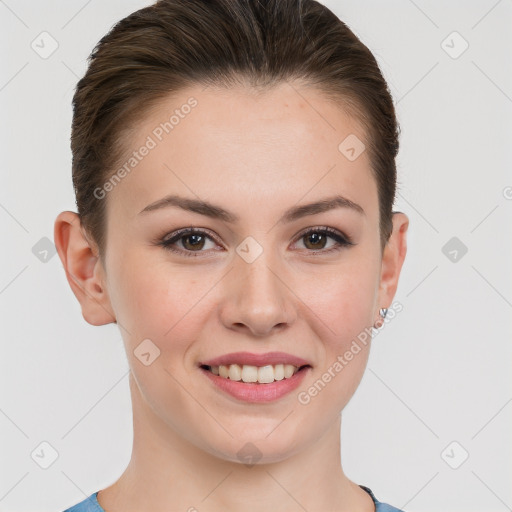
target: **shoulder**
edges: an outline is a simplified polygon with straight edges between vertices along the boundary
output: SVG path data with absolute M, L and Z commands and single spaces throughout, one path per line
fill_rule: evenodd
M 62 512 L 105 512 L 103 508 L 99 504 L 97 500 L 97 492 L 90 496 L 79 503 L 67 509 Z M 360 485 L 360 487 L 370 494 L 376 506 L 375 512 L 406 512 L 402 510 L 385 503 L 379 501 L 371 490 L 370 488 Z
M 97 491 L 90 496 L 85 499 L 79 503 L 78 503 L 62 512 L 105 512 L 103 508 L 99 504 L 97 500 Z
M 376 502 L 376 512 L 406 512 L 401 509 L 395 508 L 395 507 L 385 503 L 380 502 Z
M 361 485 L 358 486 L 360 487 L 366 491 L 371 497 L 375 504 L 375 512 L 406 512 L 402 510 L 392 506 L 386 503 L 380 502 L 375 496 L 371 489 L 365 486 Z

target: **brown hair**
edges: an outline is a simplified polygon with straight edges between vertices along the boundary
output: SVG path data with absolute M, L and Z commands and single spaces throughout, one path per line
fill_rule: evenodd
M 242 84 L 263 90 L 284 81 L 297 80 L 322 92 L 360 122 L 367 136 L 365 142 L 378 190 L 381 245 L 383 249 L 392 231 L 392 211 L 396 187 L 396 157 L 399 146 L 399 128 L 391 95 L 374 56 L 346 25 L 325 6 L 314 0 L 161 0 L 118 21 L 98 43 L 89 57 L 88 69 L 77 85 L 73 100 L 73 115 L 71 141 L 73 182 L 79 216 L 83 227 L 97 245 L 102 259 L 106 248 L 106 199 L 98 199 L 94 192 L 105 183 L 114 172 L 126 147 L 130 132 L 152 107 L 168 96 L 190 85 L 198 84 L 224 86 Z

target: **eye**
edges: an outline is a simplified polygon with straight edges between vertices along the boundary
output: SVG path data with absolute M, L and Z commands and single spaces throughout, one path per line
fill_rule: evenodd
M 186 228 L 174 233 L 171 238 L 165 238 L 157 243 L 166 249 L 173 252 L 186 256 L 194 257 L 199 255 L 194 253 L 207 252 L 202 250 L 205 246 L 205 242 L 207 239 L 216 243 L 213 237 L 209 235 L 204 230 L 192 228 Z M 183 248 L 181 249 L 173 247 L 177 242 L 181 242 Z
M 155 243 L 172 252 L 188 257 L 196 257 L 203 253 L 208 252 L 207 242 L 209 241 L 215 244 L 220 245 L 213 236 L 203 229 L 193 228 L 185 228 L 173 233 L 171 237 L 165 237 Z M 355 245 L 349 237 L 332 228 L 325 227 L 310 228 L 299 235 L 298 241 L 305 241 L 304 245 L 307 253 L 314 254 L 320 253 L 323 254 L 342 249 L 346 247 Z M 326 246 L 329 239 L 335 241 L 326 250 Z
M 329 253 L 332 251 L 336 251 L 349 246 L 355 245 L 348 236 L 342 234 L 333 228 L 325 227 L 320 227 L 316 228 L 311 228 L 300 234 L 298 241 L 306 240 L 304 244 L 307 249 L 313 249 L 307 251 L 314 254 L 319 253 Z M 334 242 L 327 250 L 325 247 L 328 239 L 334 240 Z

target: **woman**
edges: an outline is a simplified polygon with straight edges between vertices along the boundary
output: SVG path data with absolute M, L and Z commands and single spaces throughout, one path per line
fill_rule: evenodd
M 134 432 L 132 460 L 115 484 L 99 491 L 67 511 L 300 511 L 390 512 L 399 510 L 378 500 L 368 486 L 353 483 L 342 471 L 340 448 L 341 413 L 362 380 L 370 349 L 367 333 L 381 326 L 393 300 L 406 251 L 407 215 L 393 211 L 399 131 L 391 96 L 373 55 L 333 13 L 314 0 L 162 0 L 121 20 L 95 47 L 86 73 L 76 87 L 72 130 L 73 176 L 78 212 L 63 212 L 56 218 L 54 239 L 69 282 L 81 305 L 84 320 L 95 326 L 116 322 L 122 334 L 129 363 Z

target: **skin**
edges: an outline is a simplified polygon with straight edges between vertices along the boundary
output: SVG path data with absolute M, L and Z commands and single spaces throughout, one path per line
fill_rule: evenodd
M 131 151 L 141 146 L 154 129 L 193 95 L 199 103 L 107 196 L 107 246 L 104 265 L 74 212 L 61 212 L 55 222 L 55 242 L 71 287 L 81 305 L 83 317 L 91 325 L 119 324 L 131 370 L 130 385 L 134 419 L 133 458 L 117 482 L 97 494 L 100 505 L 108 512 L 177 510 L 224 511 L 375 511 L 371 497 L 343 473 L 340 451 L 341 412 L 359 386 L 368 360 L 370 342 L 306 405 L 299 404 L 296 394 L 309 388 L 350 346 L 354 338 L 379 319 L 379 308 L 391 306 L 406 253 L 407 215 L 393 214 L 393 234 L 381 254 L 377 189 L 366 151 L 350 162 L 337 147 L 350 134 L 366 138 L 359 124 L 315 90 L 285 83 L 260 95 L 245 87 L 225 89 L 191 87 L 163 101 L 141 121 L 131 139 Z M 253 352 L 284 351 L 310 360 L 312 368 L 299 388 L 271 404 L 247 404 L 222 393 L 199 371 L 198 362 L 235 351 Z M 232 224 L 174 207 L 138 214 L 144 207 L 170 193 L 211 202 L 239 216 L 239 221 Z M 334 195 L 341 194 L 363 207 L 364 215 L 348 208 L 338 208 L 281 224 L 276 223 L 286 209 Z M 155 244 L 155 240 L 187 227 L 205 228 L 214 237 L 196 241 L 183 237 L 173 247 L 199 256 L 181 256 Z M 355 245 L 327 252 L 336 242 L 328 237 L 324 244 L 301 234 L 305 229 L 326 226 L 350 236 Z M 236 253 L 237 246 L 250 235 L 264 248 L 262 254 L 249 264 Z M 160 349 L 160 356 L 146 367 L 134 355 L 135 348 L 147 337 Z M 261 459 L 250 468 L 241 463 L 236 454 L 249 441 L 261 451 Z

